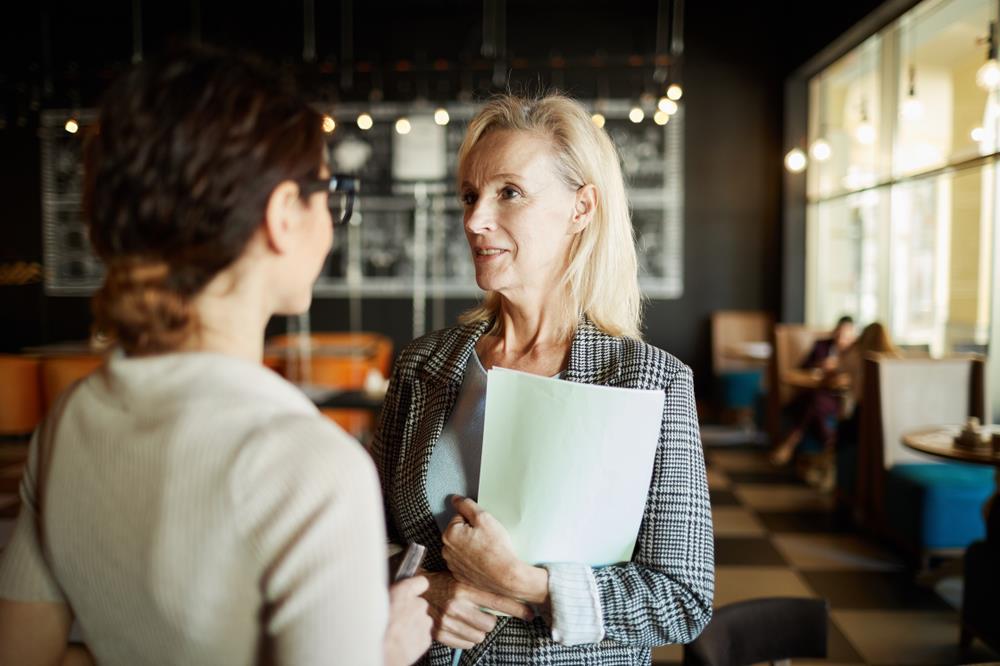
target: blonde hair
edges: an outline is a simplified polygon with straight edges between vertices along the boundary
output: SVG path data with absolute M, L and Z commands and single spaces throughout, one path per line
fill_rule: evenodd
M 577 102 L 561 94 L 551 93 L 536 97 L 503 94 L 491 98 L 469 124 L 458 155 L 458 170 L 460 179 L 468 159 L 480 140 L 490 132 L 508 130 L 531 132 L 550 141 L 554 159 L 561 177 L 573 190 L 590 183 L 597 189 L 597 206 L 590 223 L 579 233 L 570 250 L 570 262 L 563 280 L 567 295 L 563 326 L 568 337 L 572 335 L 581 316 L 586 316 L 600 329 L 610 335 L 641 339 L 642 299 L 638 282 L 638 265 L 630 213 L 618 153 L 607 133 L 594 125 L 588 112 Z M 494 320 L 492 333 L 499 333 L 502 325 L 498 315 L 502 299 L 498 292 L 488 292 L 481 303 L 460 316 L 462 324 Z

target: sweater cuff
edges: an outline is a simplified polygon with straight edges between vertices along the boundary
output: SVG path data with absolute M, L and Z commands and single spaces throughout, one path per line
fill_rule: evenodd
M 546 618 L 549 622 L 552 640 L 563 645 L 576 645 L 600 642 L 604 637 L 603 617 L 599 594 L 593 570 L 589 565 L 580 563 L 558 563 L 541 565 L 549 573 L 548 584 L 550 601 L 549 606 L 550 617 Z

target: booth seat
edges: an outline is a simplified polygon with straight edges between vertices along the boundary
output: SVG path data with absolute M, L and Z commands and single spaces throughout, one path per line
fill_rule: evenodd
M 874 355 L 865 361 L 865 387 L 857 465 L 856 485 L 857 509 L 865 524 L 872 532 L 885 536 L 925 566 L 930 556 L 963 550 L 986 533 L 981 507 L 994 490 L 993 472 L 991 468 L 947 462 L 908 449 L 901 443 L 902 434 L 919 428 L 964 423 L 970 415 L 982 419 L 985 410 L 984 363 L 978 356 L 943 359 L 917 358 L 896 358 Z

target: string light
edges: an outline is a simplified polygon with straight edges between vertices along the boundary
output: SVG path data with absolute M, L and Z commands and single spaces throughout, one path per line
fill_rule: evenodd
M 591 117 L 592 121 L 597 128 L 602 128 L 605 126 L 606 120 L 605 116 L 600 113 L 594 113 Z
M 805 153 L 799 148 L 794 148 L 786 154 L 784 161 L 787 170 L 793 173 L 801 173 L 806 168 L 807 160 Z
M 367 113 L 361 113 L 357 118 L 357 124 L 360 129 L 364 131 L 371 129 L 373 125 L 373 121 L 372 116 Z
M 654 122 L 658 125 L 665 125 L 669 122 L 670 118 L 670 114 L 662 110 L 657 110 L 654 114 L 653 118 Z
M 336 127 L 336 123 L 334 119 L 329 115 L 323 115 L 322 127 L 324 132 L 328 134 L 332 133 Z
M 832 154 L 832 149 L 828 141 L 823 138 L 818 138 L 810 147 L 810 156 L 817 161 L 822 162 L 830 158 Z
M 676 101 L 680 100 L 683 95 L 683 89 L 679 84 L 673 83 L 668 88 L 666 92 L 666 96 L 672 101 Z
M 676 102 L 666 97 L 662 97 L 658 102 L 658 109 L 667 114 L 671 115 L 677 112 L 678 106 Z
M 411 123 L 407 118 L 403 117 L 397 120 L 395 124 L 395 130 L 398 134 L 403 135 L 408 134 L 411 130 Z
M 645 116 L 643 111 L 640 107 L 636 106 L 629 111 L 628 116 L 631 122 L 638 124 L 642 122 Z
M 444 126 L 448 124 L 450 120 L 450 116 L 447 110 L 442 107 L 435 110 L 434 115 L 434 120 L 436 124 L 440 126 Z
M 78 121 L 74 118 L 69 118 L 66 122 L 64 126 L 65 131 L 71 134 L 77 133 L 79 129 L 79 125 Z

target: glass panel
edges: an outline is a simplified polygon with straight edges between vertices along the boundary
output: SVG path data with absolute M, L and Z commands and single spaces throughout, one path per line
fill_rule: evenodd
M 882 38 L 877 34 L 839 60 L 811 81 L 811 108 L 816 109 L 810 127 L 810 163 L 808 186 L 810 195 L 823 197 L 847 190 L 854 190 L 875 185 L 881 174 L 879 161 L 880 147 L 884 142 L 879 129 L 881 125 L 880 76 Z
M 810 309 L 808 320 L 810 324 L 821 327 L 830 326 L 842 315 L 850 315 L 863 323 L 883 318 L 879 306 L 883 289 L 884 267 L 885 263 L 881 249 L 885 245 L 880 240 L 882 225 L 880 219 L 885 210 L 886 188 L 838 198 L 811 206 L 808 212 L 809 235 L 812 239 L 809 278 L 809 292 L 815 307 Z
M 974 351 L 988 341 L 991 288 L 993 167 L 984 167 L 917 181 L 893 187 L 892 199 L 890 329 L 896 340 L 904 344 L 927 345 L 935 355 L 953 351 Z
M 899 110 L 893 159 L 893 173 L 898 176 L 925 171 L 994 151 L 996 138 L 996 104 L 988 104 L 989 94 L 975 83 L 977 70 L 985 61 L 987 48 L 981 42 L 995 13 L 995 0 L 951 0 L 925 3 L 903 16 L 898 25 L 898 39 L 900 51 L 896 106 Z

